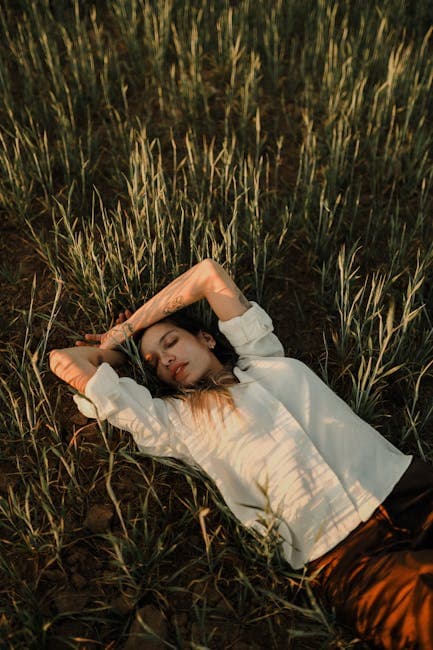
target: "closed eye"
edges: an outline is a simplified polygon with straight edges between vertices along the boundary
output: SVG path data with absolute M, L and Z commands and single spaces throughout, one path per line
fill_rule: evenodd
M 149 353 L 145 355 L 144 359 L 147 364 L 155 371 L 156 371 L 159 363 L 159 359 L 157 358 L 152 354 Z M 178 337 L 176 337 L 172 339 L 164 342 L 164 349 L 167 349 L 175 345 L 178 341 Z

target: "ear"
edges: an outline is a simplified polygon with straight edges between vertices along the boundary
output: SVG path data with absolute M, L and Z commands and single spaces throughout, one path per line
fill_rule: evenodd
M 197 336 L 199 340 L 205 344 L 208 348 L 212 350 L 216 346 L 216 342 L 213 336 L 209 333 L 205 331 L 201 330 L 200 330 Z

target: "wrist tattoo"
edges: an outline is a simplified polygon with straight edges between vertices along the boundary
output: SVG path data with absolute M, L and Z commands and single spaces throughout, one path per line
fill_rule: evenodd
M 239 291 L 238 294 L 238 299 L 241 304 L 245 307 L 248 308 L 251 306 L 249 301 L 247 299 L 243 294 L 243 293 Z
M 183 308 L 184 306 L 184 300 L 182 296 L 177 296 L 169 301 L 163 311 L 164 314 L 169 315 Z

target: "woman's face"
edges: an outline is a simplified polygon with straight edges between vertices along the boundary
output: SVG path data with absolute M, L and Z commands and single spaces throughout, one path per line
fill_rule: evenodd
M 140 351 L 144 360 L 154 368 L 159 379 L 170 386 L 192 386 L 204 377 L 222 369 L 222 365 L 212 351 L 215 344 L 214 338 L 208 333 L 201 331 L 196 335 L 168 321 L 155 324 L 146 330 L 141 340 Z

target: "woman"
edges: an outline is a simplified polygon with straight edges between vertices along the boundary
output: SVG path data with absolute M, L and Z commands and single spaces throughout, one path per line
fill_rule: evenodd
M 294 569 L 305 569 L 316 589 L 341 618 L 353 625 L 360 636 L 381 648 L 433 648 L 433 536 L 432 517 L 433 473 L 425 462 L 403 454 L 360 418 L 303 363 L 284 357 L 283 347 L 273 332 L 271 318 L 255 303 L 247 300 L 221 266 L 211 260 L 204 260 L 176 279 L 124 321 L 102 335 L 86 335 L 87 342 L 95 345 L 51 351 L 50 367 L 60 377 L 86 396 L 74 398 L 83 414 L 109 420 L 113 425 L 131 432 L 139 448 L 149 454 L 176 457 L 202 468 L 215 482 L 230 509 L 242 523 L 263 533 L 278 530 L 283 552 Z M 219 328 L 239 355 L 235 367 L 228 366 L 216 353 L 216 337 L 206 331 L 183 327 L 176 319 L 178 310 L 205 297 L 219 320 Z M 140 351 L 143 360 L 174 396 L 152 397 L 148 389 L 129 378 L 119 378 L 114 369 L 125 359 L 118 347 L 141 331 Z

